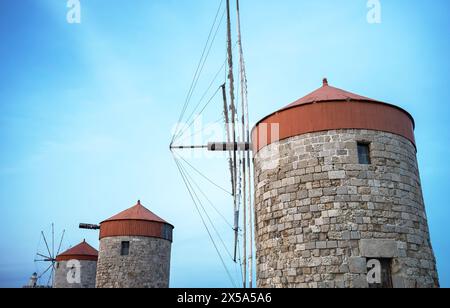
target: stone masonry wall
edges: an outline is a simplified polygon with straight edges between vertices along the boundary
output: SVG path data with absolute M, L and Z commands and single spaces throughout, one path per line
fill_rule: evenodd
M 57 262 L 54 281 L 54 288 L 95 288 L 97 261 L 92 261 L 83 260 L 79 261 L 80 266 L 81 264 L 79 275 L 80 273 L 80 283 L 72 283 L 68 278 L 68 273 L 72 278 L 75 273 L 76 269 L 72 268 L 74 264 L 67 263 L 70 261 L 63 261 Z
M 99 257 L 97 269 L 97 288 L 169 288 L 170 266 L 171 242 L 166 240 L 154 238 L 142 237 L 110 237 L 101 239 L 100 244 Z M 129 256 L 121 256 L 121 245 L 122 241 L 130 241 Z
M 255 155 L 255 198 L 258 287 L 303 287 L 307 288 L 326 287 L 367 287 L 367 258 L 392 258 L 392 280 L 394 287 L 438 287 L 439 283 L 434 256 L 431 245 L 420 180 L 415 146 L 409 141 L 397 135 L 377 131 L 359 130 L 340 130 L 308 134 L 287 139 L 268 146 Z M 370 142 L 371 165 L 358 164 L 357 142 Z

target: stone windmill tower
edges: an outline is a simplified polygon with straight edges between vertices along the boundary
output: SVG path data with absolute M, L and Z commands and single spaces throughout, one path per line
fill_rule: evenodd
M 438 276 L 430 239 L 416 156 L 417 149 L 414 134 L 414 121 L 410 114 L 398 107 L 354 94 L 329 86 L 326 78 L 321 88 L 288 106 L 268 116 L 257 124 L 253 131 L 256 229 L 258 287 L 439 287 Z
M 54 282 L 53 288 L 95 288 L 96 271 L 98 256 L 98 251 L 87 243 L 85 240 L 82 243 L 64 252 L 56 257 L 56 266 Z
M 174 227 L 141 205 L 140 200 L 136 205 L 104 221 L 100 225 L 100 247 L 97 271 L 97 288 L 169 288 L 170 264 L 172 237 Z

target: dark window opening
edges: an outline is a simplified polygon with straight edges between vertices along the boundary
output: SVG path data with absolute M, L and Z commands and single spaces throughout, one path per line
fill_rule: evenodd
M 130 243 L 131 242 L 125 241 L 121 243 L 121 256 L 127 256 L 129 255 Z
M 373 268 L 371 272 L 369 272 L 369 275 L 372 275 L 373 278 L 375 278 L 375 275 L 381 275 L 378 279 L 377 278 L 378 282 L 370 283 L 369 281 L 369 288 L 393 288 L 392 275 L 391 266 L 392 268 L 392 259 L 373 259 L 377 261 L 378 261 L 381 266 L 381 268 L 379 269 Z
M 357 144 L 358 150 L 359 165 L 360 164 L 369 165 L 371 164 L 370 149 L 370 144 L 368 143 L 363 143 L 361 142 Z
M 162 231 L 162 237 L 167 240 L 172 241 L 172 235 L 173 227 L 168 225 L 164 225 Z

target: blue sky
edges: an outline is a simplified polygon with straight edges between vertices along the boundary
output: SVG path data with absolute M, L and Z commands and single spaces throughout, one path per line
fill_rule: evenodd
M 58 232 L 66 228 L 65 248 L 78 243 L 84 238 L 98 247 L 97 233 L 77 229 L 79 222 L 97 223 L 133 205 L 140 199 L 147 207 L 176 226 L 172 258 L 172 287 L 227 287 L 231 285 L 186 192 L 168 148 L 173 127 L 177 120 L 219 1 L 141 0 L 81 0 L 81 24 L 67 24 L 66 19 L 66 0 L 5 0 L 0 2 L 0 229 L 2 235 L 0 261 L 0 286 L 22 286 L 35 269 L 33 260 L 39 241 L 39 232 L 55 221 Z M 242 0 L 243 30 L 248 73 L 251 119 L 255 121 L 319 87 L 323 77 L 328 76 L 331 85 L 403 107 L 415 117 L 419 161 L 432 238 L 442 285 L 450 288 L 449 208 L 446 193 L 449 184 L 450 128 L 449 120 L 450 25 L 448 0 L 423 1 L 411 0 L 382 1 L 382 24 L 368 24 L 366 0 L 337 1 L 333 0 L 313 1 L 284 0 L 280 1 Z M 198 99 L 224 60 L 225 39 L 221 30 L 193 99 Z M 229 185 L 225 159 L 198 157 L 189 161 L 223 186 Z M 219 190 L 198 179 L 222 212 L 232 218 L 231 201 Z M 212 214 L 226 243 L 231 243 L 232 235 L 227 225 Z M 204 115 L 205 123 L 220 118 L 220 105 L 213 106 Z M 227 262 L 237 282 L 238 273 L 231 263 Z

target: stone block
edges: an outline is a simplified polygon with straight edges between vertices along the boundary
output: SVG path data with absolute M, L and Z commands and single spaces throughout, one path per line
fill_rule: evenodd
M 398 251 L 397 242 L 394 240 L 370 239 L 364 239 L 360 241 L 359 245 L 360 251 L 362 256 L 369 258 L 393 258 L 398 257 L 399 253 Z
M 362 257 L 350 257 L 348 261 L 348 264 L 350 273 L 359 274 L 363 274 L 367 273 L 367 259 Z
M 320 242 L 316 242 L 316 248 L 319 249 L 326 249 L 327 247 L 327 242 L 323 241 L 318 241 Z
M 344 170 L 340 171 L 329 171 L 328 174 L 329 179 L 332 180 L 344 179 L 346 178 L 346 174 Z
M 310 198 L 321 197 L 323 194 L 323 190 L 321 189 L 313 189 L 309 191 L 309 196 Z
M 352 287 L 357 289 L 368 288 L 369 285 L 368 284 L 367 277 L 364 275 L 360 275 L 356 277 L 355 277 L 352 282 Z
M 337 241 L 327 241 L 327 248 L 329 249 L 333 249 L 338 247 L 338 245 Z
M 328 213 L 328 217 L 335 217 L 339 216 L 339 211 L 337 210 L 329 210 Z

